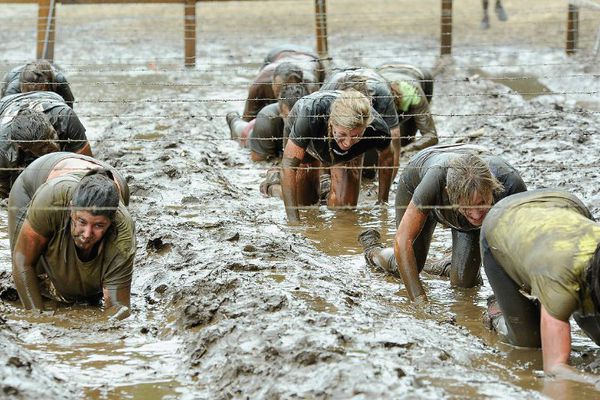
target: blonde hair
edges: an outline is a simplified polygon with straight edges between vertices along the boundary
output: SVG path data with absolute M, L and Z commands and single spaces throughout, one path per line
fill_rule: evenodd
M 371 104 L 369 99 L 363 94 L 353 89 L 347 89 L 340 94 L 339 98 L 335 99 L 331 107 L 329 120 L 331 124 L 349 129 L 360 128 L 366 128 L 372 122 L 374 118 L 371 111 Z
M 484 196 L 490 194 L 494 195 L 502 191 L 504 187 L 491 172 L 488 165 L 477 155 L 473 153 L 465 153 L 453 159 L 450 164 L 447 171 L 446 184 L 448 196 L 452 205 L 469 206 L 475 193 Z

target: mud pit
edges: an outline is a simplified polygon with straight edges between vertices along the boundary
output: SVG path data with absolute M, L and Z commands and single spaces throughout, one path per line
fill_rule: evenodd
M 398 398 L 485 397 L 504 398 L 556 396 L 584 398 L 599 395 L 589 386 L 541 379 L 541 352 L 511 349 L 483 328 L 480 317 L 491 288 L 452 290 L 446 279 L 427 277 L 424 281 L 432 302 L 432 315 L 417 311 L 407 301 L 402 284 L 366 267 L 355 238 L 364 228 L 380 228 L 390 244 L 394 223 L 393 207 L 375 207 L 375 186 L 365 183 L 357 212 L 314 209 L 303 212 L 304 227 L 288 227 L 280 200 L 262 198 L 256 189 L 268 164 L 250 164 L 247 153 L 230 141 L 224 118 L 226 111 L 242 109 L 245 91 L 268 49 L 284 41 L 313 46 L 313 11 L 310 4 L 291 2 L 199 3 L 199 67 L 187 71 L 180 68 L 182 56 L 181 6 L 59 6 L 56 60 L 64 68 L 78 101 L 75 108 L 93 140 L 95 154 L 124 172 L 132 192 L 131 210 L 137 222 L 138 251 L 132 291 L 133 316 L 120 323 L 104 322 L 98 309 L 80 306 L 60 307 L 39 318 L 27 314 L 14 302 L 6 230 L 0 232 L 1 267 L 0 340 L 2 396 L 20 398 L 39 396 L 62 398 Z M 453 60 L 445 60 L 436 81 L 433 108 L 442 142 L 469 141 L 489 146 L 519 169 L 530 188 L 559 187 L 577 193 L 600 217 L 597 155 L 600 148 L 599 131 L 598 62 L 588 53 L 599 15 L 588 11 L 581 23 L 583 52 L 572 59 L 563 55 L 564 2 L 551 1 L 535 6 L 505 2 L 511 19 L 503 26 L 492 17 L 492 30 L 479 31 L 479 1 L 469 0 L 455 6 L 455 47 Z M 418 10 L 408 1 L 400 13 L 395 3 L 380 1 L 362 18 L 347 10 L 360 9 L 356 2 L 330 2 L 330 52 L 334 65 L 367 65 L 403 59 L 429 68 L 437 65 L 439 3 L 429 0 Z M 0 31 L 3 71 L 32 57 L 36 7 L 3 5 L 2 21 L 9 29 Z M 599 349 L 575 329 L 573 364 L 597 372 Z M 449 233 L 438 228 L 430 259 L 437 259 L 448 253 Z M 507 78 L 526 78 L 537 84 L 517 87 L 501 84 Z M 6 227 L 6 212 L 0 213 L 0 225 Z

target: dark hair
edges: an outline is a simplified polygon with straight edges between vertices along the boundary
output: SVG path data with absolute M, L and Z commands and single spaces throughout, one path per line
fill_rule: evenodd
M 282 77 L 284 83 L 301 83 L 303 80 L 303 72 L 301 68 L 295 64 L 288 62 L 284 62 L 277 65 L 275 69 L 273 74 L 273 78 L 278 77 Z
M 586 271 L 585 281 L 588 286 L 590 293 L 592 301 L 597 311 L 600 311 L 600 244 L 599 242 L 592 257 L 589 262 L 589 265 Z
M 356 73 L 345 73 L 334 85 L 334 90 L 345 90 L 352 89 L 356 90 L 371 99 L 372 95 L 369 90 L 366 77 Z
M 21 82 L 20 86 L 21 92 L 42 91 L 47 91 L 52 89 L 52 85 L 55 80 L 54 70 L 51 64 L 46 60 L 36 60 L 38 61 L 33 61 L 26 64 L 21 73 Z
M 44 113 L 22 106 L 13 118 L 4 128 L 7 132 L 10 139 L 14 141 L 21 146 L 26 148 L 35 144 L 36 140 L 54 139 L 56 132 L 54 128 Z
M 278 103 L 280 107 L 284 103 L 290 111 L 295 103 L 301 98 L 308 95 L 308 91 L 304 84 L 292 84 L 290 85 L 285 85 L 281 91 L 279 96 Z
M 119 194 L 111 172 L 106 169 L 95 169 L 89 171 L 81 180 L 75 189 L 72 198 L 72 205 L 74 209 L 89 211 L 93 215 L 102 215 L 107 217 L 112 220 L 115 214 L 119 204 Z

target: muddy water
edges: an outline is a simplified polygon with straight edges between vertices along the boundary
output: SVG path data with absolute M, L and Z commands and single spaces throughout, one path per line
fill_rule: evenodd
M 495 76 L 478 68 L 469 69 L 469 73 L 508 87 L 522 96 L 523 100 L 530 100 L 538 96 L 546 95 L 553 93 L 550 89 L 533 76 L 526 76 L 522 73 L 516 73 L 502 72 L 499 76 Z

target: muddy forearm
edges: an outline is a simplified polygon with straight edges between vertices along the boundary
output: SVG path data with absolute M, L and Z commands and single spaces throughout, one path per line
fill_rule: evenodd
M 401 239 L 399 240 L 395 240 L 394 247 L 394 251 L 398 267 L 399 273 L 404 283 L 411 301 L 427 301 L 427 296 L 420 280 L 416 264 L 416 259 L 412 245 L 412 241 L 408 239 Z
M 390 145 L 389 147 L 379 153 L 378 162 L 379 171 L 378 172 L 379 179 L 378 200 L 380 203 L 384 203 L 388 201 L 390 188 L 391 188 L 393 178 L 397 169 L 396 163 L 392 148 Z
M 423 98 L 420 105 L 410 112 L 414 115 L 416 126 L 422 136 L 401 150 L 404 152 L 409 152 L 418 151 L 437 144 L 438 142 L 438 138 L 435 124 L 431 115 L 430 109 L 426 102 Z
M 86 142 L 84 146 L 76 152 L 76 153 L 84 155 L 91 157 L 93 157 L 93 154 L 91 150 L 91 146 L 90 146 L 89 142 Z
M 299 212 L 297 206 L 296 182 L 297 168 L 300 164 L 302 160 L 295 158 L 284 157 L 281 164 L 282 168 L 282 177 L 281 182 L 282 196 L 284 203 L 287 217 L 289 222 L 299 222 Z
M 27 262 L 26 257 L 23 253 L 17 250 L 13 257 L 13 265 L 12 272 L 18 294 L 23 305 L 26 309 L 43 310 L 43 303 L 40 291 L 38 279 L 34 269 L 30 262 Z

